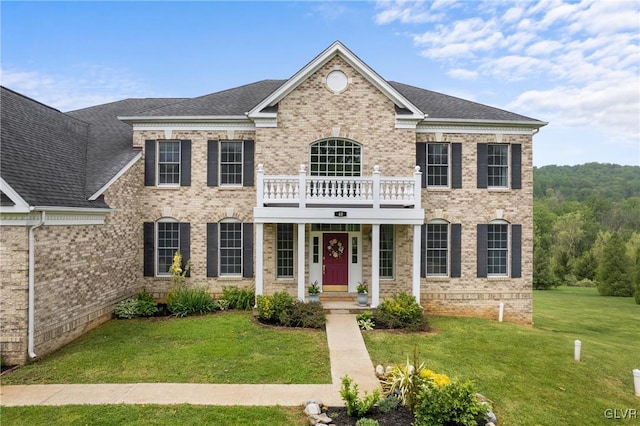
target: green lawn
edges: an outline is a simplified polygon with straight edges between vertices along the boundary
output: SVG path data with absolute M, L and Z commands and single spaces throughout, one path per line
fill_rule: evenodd
M 632 370 L 640 367 L 640 307 L 630 298 L 600 297 L 595 289 L 565 288 L 534 293 L 534 327 L 469 318 L 431 317 L 435 332 L 402 334 L 377 330 L 363 334 L 374 364 L 404 363 L 416 348 L 421 361 L 433 370 L 476 382 L 480 392 L 494 401 L 499 422 L 503 425 L 565 425 L 640 424 L 640 419 L 606 420 L 604 412 L 620 416 L 629 409 L 640 410 L 640 398 L 634 396 Z M 2 377 L 2 383 L 121 383 L 126 382 L 267 383 L 329 383 L 330 375 L 325 332 L 272 329 L 255 324 L 248 313 L 219 313 L 209 316 L 157 321 L 111 321 L 49 357 Z M 305 424 L 298 408 L 267 407 L 117 406 L 2 407 L 0 424 L 96 424 L 161 425 L 186 424 L 248 425 L 271 424 Z M 575 339 L 582 340 L 582 363 L 573 362 L 573 348 Z
M 46 425 L 83 426 L 87 425 L 98 426 L 107 426 L 192 425 L 237 426 L 241 425 L 254 426 L 281 426 L 302 425 L 306 419 L 299 407 L 221 407 L 178 405 L 167 406 L 149 405 L 113 405 L 91 406 L 73 405 L 61 407 L 40 406 L 36 407 L 2 407 L 1 425 L 23 426 Z
M 58 351 L 2 377 L 2 384 L 69 383 L 150 383 L 156 382 L 193 383 L 302 384 L 331 383 L 328 349 L 325 331 L 296 329 L 276 329 L 256 324 L 250 314 L 245 312 L 224 312 L 206 316 L 160 319 L 112 320 L 95 329 Z
M 640 367 L 640 305 L 635 304 L 632 298 L 601 297 L 595 289 L 564 287 L 556 290 L 534 292 L 534 327 L 468 318 L 433 317 L 430 324 L 438 331 L 425 334 L 393 334 L 377 331 L 365 333 L 365 341 L 374 364 L 386 364 L 402 363 L 417 350 L 418 356 L 431 369 L 454 376 L 475 380 L 481 393 L 494 401 L 499 423 L 507 425 L 599 425 L 614 421 L 605 419 L 605 409 L 619 410 L 638 409 L 638 419 L 615 421 L 625 424 L 640 424 L 640 398 L 634 395 L 632 370 Z M 575 339 L 582 340 L 582 362 L 577 363 L 572 359 Z

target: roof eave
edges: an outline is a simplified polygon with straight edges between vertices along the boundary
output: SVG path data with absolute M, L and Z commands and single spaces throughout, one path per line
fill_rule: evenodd
M 476 126 L 481 125 L 493 126 L 497 125 L 504 126 L 506 125 L 511 126 L 533 128 L 540 128 L 545 126 L 549 123 L 537 120 L 499 120 L 477 119 L 466 119 L 444 118 L 433 118 L 425 117 L 420 124 L 453 124 L 462 125 L 467 124 Z
M 214 123 L 234 121 L 250 122 L 246 115 L 222 115 L 218 116 L 117 116 L 118 119 L 128 124 L 155 123 L 181 123 L 185 122 L 200 123 Z

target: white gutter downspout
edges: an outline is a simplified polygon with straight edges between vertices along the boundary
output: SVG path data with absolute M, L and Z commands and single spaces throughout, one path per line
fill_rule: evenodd
M 31 359 L 35 358 L 37 356 L 34 351 L 35 298 L 35 242 L 34 231 L 36 229 L 44 224 L 46 217 L 46 212 L 42 210 L 40 221 L 29 229 L 29 255 L 28 288 L 28 354 Z

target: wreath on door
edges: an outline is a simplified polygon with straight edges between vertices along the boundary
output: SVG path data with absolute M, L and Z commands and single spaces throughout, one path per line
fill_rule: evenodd
M 337 239 L 333 239 L 329 241 L 329 245 L 327 247 L 327 251 L 329 252 L 330 256 L 337 259 L 341 258 L 344 252 L 344 246 L 342 242 Z

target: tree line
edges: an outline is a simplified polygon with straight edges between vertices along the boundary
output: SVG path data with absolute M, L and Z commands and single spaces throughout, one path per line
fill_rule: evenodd
M 634 296 L 640 305 L 640 167 L 594 163 L 572 166 L 546 166 L 534 169 L 534 263 L 533 284 L 535 289 L 546 289 L 562 285 L 597 286 L 600 294 L 610 296 Z

